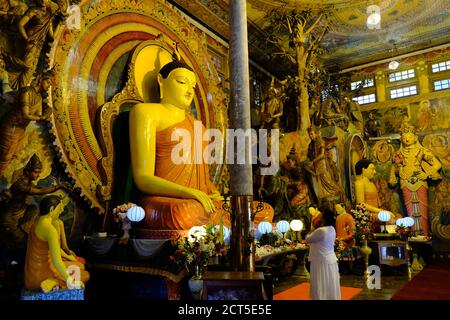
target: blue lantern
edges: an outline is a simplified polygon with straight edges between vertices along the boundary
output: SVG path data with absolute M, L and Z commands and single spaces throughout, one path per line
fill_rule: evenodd
M 396 225 L 399 227 L 405 227 L 405 223 L 404 218 L 400 218 L 396 220 Z
M 272 230 L 272 224 L 266 221 L 262 221 L 264 222 L 260 222 L 258 226 L 258 231 L 262 234 L 266 234 L 271 232 Z
M 289 222 L 285 220 L 281 220 L 276 224 L 277 230 L 283 234 L 290 230 L 290 226 Z
M 402 220 L 404 220 L 405 226 L 406 227 L 412 227 L 414 224 L 414 219 L 410 217 L 406 217 Z
M 390 213 L 387 211 L 383 210 L 378 213 L 378 219 L 383 222 L 386 222 L 390 220 Z

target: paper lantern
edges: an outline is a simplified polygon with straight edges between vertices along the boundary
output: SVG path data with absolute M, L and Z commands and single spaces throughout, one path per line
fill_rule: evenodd
M 272 224 L 266 221 L 265 221 L 258 223 L 258 231 L 262 234 L 270 233 L 272 230 Z
M 202 226 L 194 226 L 189 230 L 188 235 L 188 241 L 190 242 L 194 242 L 200 239 L 205 237 L 207 233 L 205 228 Z
M 294 231 L 301 231 L 303 228 L 303 222 L 301 220 L 295 219 L 293 220 L 292 220 L 290 224 L 290 228 Z
M 378 219 L 383 222 L 386 222 L 390 220 L 390 212 L 383 210 L 378 213 Z
M 278 231 L 282 233 L 289 231 L 290 227 L 289 222 L 285 220 L 280 220 L 276 225 Z
M 404 218 L 400 218 L 396 220 L 396 225 L 399 227 L 405 227 L 405 223 Z
M 143 208 L 139 206 L 133 206 L 127 210 L 127 217 L 130 221 L 134 222 L 138 222 L 144 219 L 145 215 L 145 212 Z
M 405 226 L 406 227 L 412 227 L 414 224 L 414 219 L 410 217 L 406 217 L 402 220 L 404 220 Z

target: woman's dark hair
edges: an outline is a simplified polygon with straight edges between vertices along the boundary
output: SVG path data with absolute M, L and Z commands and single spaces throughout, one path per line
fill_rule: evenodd
M 50 195 L 43 198 L 40 203 L 40 215 L 44 215 L 49 213 L 52 207 L 54 208 L 55 207 L 61 202 L 61 197 L 54 195 Z
M 370 164 L 374 163 L 373 162 L 367 159 L 361 159 L 363 160 L 359 160 L 355 165 L 355 174 L 357 175 L 361 175 L 363 170 L 368 168 Z
M 331 226 L 335 227 L 335 217 L 334 210 L 332 209 L 327 205 L 328 206 L 323 206 L 320 211 L 322 214 L 322 226 Z

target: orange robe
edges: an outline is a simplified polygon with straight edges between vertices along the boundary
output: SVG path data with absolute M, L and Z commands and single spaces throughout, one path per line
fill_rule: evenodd
M 208 144 L 207 140 L 202 142 L 201 159 L 196 165 L 195 160 L 194 123 L 195 119 L 190 115 L 186 115 L 184 120 L 158 132 L 156 138 L 155 176 L 157 176 L 181 185 L 203 191 L 207 194 L 211 194 L 217 190 L 210 179 L 208 164 L 204 162 L 203 155 L 203 151 Z M 194 199 L 184 199 L 151 195 L 144 195 L 140 201 L 140 205 L 144 208 L 146 215 L 144 219 L 137 227 L 137 229 L 164 230 L 186 230 L 197 225 L 203 225 L 211 223 L 218 224 L 222 215 L 224 225 L 230 226 L 230 221 L 229 214 L 222 209 L 222 201 L 214 201 L 216 212 L 211 215 L 206 212 L 200 202 Z M 172 141 L 172 134 L 179 129 L 187 130 L 191 135 L 189 160 L 184 163 L 175 163 L 172 159 L 172 151 L 181 141 Z M 274 212 L 272 208 L 263 211 L 256 215 L 255 220 L 262 221 L 272 221 Z M 202 124 L 202 136 L 205 128 Z M 203 137 L 196 137 L 201 142 Z M 183 156 L 189 156 L 184 153 Z
M 39 289 L 42 282 L 47 279 L 52 278 L 59 280 L 61 287 L 66 287 L 65 281 L 64 281 L 51 262 L 51 260 L 48 242 L 39 239 L 35 233 L 36 224 L 34 224 L 28 236 L 27 250 L 25 263 L 24 280 L 25 288 L 29 290 L 35 290 Z M 64 261 L 66 267 L 73 265 L 80 267 L 81 271 L 81 280 L 84 284 L 88 281 L 90 276 L 88 272 L 84 270 L 84 264 L 80 262 Z

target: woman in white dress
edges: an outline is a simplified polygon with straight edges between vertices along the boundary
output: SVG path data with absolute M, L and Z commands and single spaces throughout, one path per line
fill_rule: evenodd
M 319 225 L 316 229 L 306 236 L 306 242 L 310 244 L 309 256 L 310 266 L 310 296 L 312 300 L 341 300 L 340 285 L 340 280 L 338 266 L 338 260 L 334 251 L 334 247 L 336 236 L 334 225 L 335 220 L 333 211 L 325 207 L 322 211 L 322 218 Z

